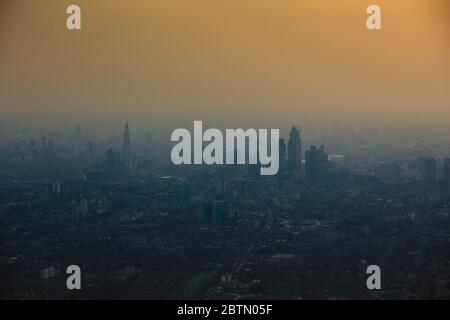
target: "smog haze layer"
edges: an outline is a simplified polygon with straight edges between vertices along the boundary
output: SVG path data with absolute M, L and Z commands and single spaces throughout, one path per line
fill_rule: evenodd
M 375 1 L 382 9 L 382 31 L 369 31 L 366 27 L 366 9 L 373 1 L 349 0 L 338 1 L 330 0 L 214 0 L 142 0 L 75 1 L 82 9 L 82 31 L 66 30 L 66 8 L 74 1 L 32 0 L 28 1 L 4 0 L 0 6 L 0 121 L 3 133 L 64 129 L 80 122 L 84 127 L 105 130 L 121 127 L 126 119 L 136 128 L 152 127 L 162 129 L 193 125 L 192 120 L 203 120 L 208 126 L 227 127 L 241 126 L 283 128 L 296 124 L 320 132 L 339 132 L 339 128 L 358 127 L 397 128 L 408 132 L 448 127 L 450 122 L 450 33 L 448 0 Z

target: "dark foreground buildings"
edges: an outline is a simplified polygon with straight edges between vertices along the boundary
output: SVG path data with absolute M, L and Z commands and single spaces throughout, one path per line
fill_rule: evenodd
M 175 299 L 179 298 L 220 299 L 278 298 L 293 299 L 401 299 L 450 299 L 450 188 L 450 161 L 433 158 L 418 159 L 397 154 L 391 158 L 385 152 L 382 159 L 335 154 L 332 147 L 312 147 L 307 150 L 303 169 L 299 129 L 291 129 L 286 155 L 281 147 L 280 152 L 290 168 L 274 176 L 255 175 L 251 166 L 174 166 L 169 161 L 170 147 L 154 138 L 140 140 L 126 127 L 123 136 L 88 137 L 80 130 L 68 137 L 55 134 L 23 140 L 10 140 L 0 145 L 0 297 L 5 298 L 34 299 L 51 298 L 134 298 Z M 74 263 L 82 269 L 82 291 L 75 292 L 66 289 L 66 267 Z M 365 286 L 367 265 L 378 264 L 382 271 L 382 290 L 369 291 Z M 436 178 L 441 188 L 429 188 Z

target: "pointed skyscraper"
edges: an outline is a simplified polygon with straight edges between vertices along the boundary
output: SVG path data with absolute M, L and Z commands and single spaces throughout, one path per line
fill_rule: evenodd
M 78 157 L 80 157 L 81 149 L 81 128 L 79 124 L 78 124 L 76 128 L 76 134 L 74 143 L 75 151 Z

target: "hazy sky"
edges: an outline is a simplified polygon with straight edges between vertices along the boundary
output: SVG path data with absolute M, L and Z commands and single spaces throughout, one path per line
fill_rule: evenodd
M 429 126 L 450 126 L 450 1 L 445 0 L 122 0 L 0 0 L 0 124 L 3 128 L 52 127 L 80 122 L 88 126 L 107 127 L 128 120 L 136 125 L 183 125 L 195 119 L 206 121 L 207 125 L 232 127 L 238 125 L 277 127 L 292 123 L 321 127 L 350 123 L 375 125 L 388 124 L 406 128 L 418 124 Z M 374 2 L 382 8 L 382 31 L 367 31 L 366 26 L 366 7 Z M 66 6 L 77 3 L 82 8 L 82 31 L 66 30 Z

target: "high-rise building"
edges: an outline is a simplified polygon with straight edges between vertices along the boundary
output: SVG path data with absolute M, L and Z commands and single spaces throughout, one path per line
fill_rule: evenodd
M 130 140 L 130 136 L 128 122 L 126 122 L 124 131 L 123 140 L 123 155 L 122 153 L 124 166 L 126 169 L 130 169 L 131 167 L 131 155 Z
M 76 136 L 77 142 L 79 142 L 81 135 L 81 128 L 79 124 L 78 124 L 76 128 Z
M 284 138 L 280 138 L 279 141 L 279 171 L 282 172 L 284 171 L 286 164 L 286 146 Z
M 75 149 L 75 153 L 76 153 L 78 157 L 81 157 L 81 128 L 79 124 L 78 124 L 76 128 L 76 134 L 74 144 Z
M 88 215 L 89 211 L 88 199 L 84 198 L 83 197 L 80 201 L 80 212 L 82 216 L 82 217 L 86 217 Z
M 51 189 L 53 193 L 54 194 L 59 196 L 63 194 L 62 183 L 60 181 L 56 181 L 52 184 Z
M 287 164 L 289 169 L 292 170 L 296 170 L 301 168 L 302 154 L 301 138 L 300 135 L 301 131 L 295 127 L 293 126 L 290 131 L 289 135 L 288 148 L 288 155 Z
M 307 179 L 314 181 L 316 181 L 321 178 L 324 174 L 328 160 L 328 156 L 322 144 L 319 149 L 315 146 L 311 146 L 310 150 L 307 150 L 305 154 L 305 174 Z
M 227 203 L 223 201 L 215 201 L 213 204 L 213 224 L 216 225 L 223 225 L 227 224 L 228 211 L 227 210 Z

